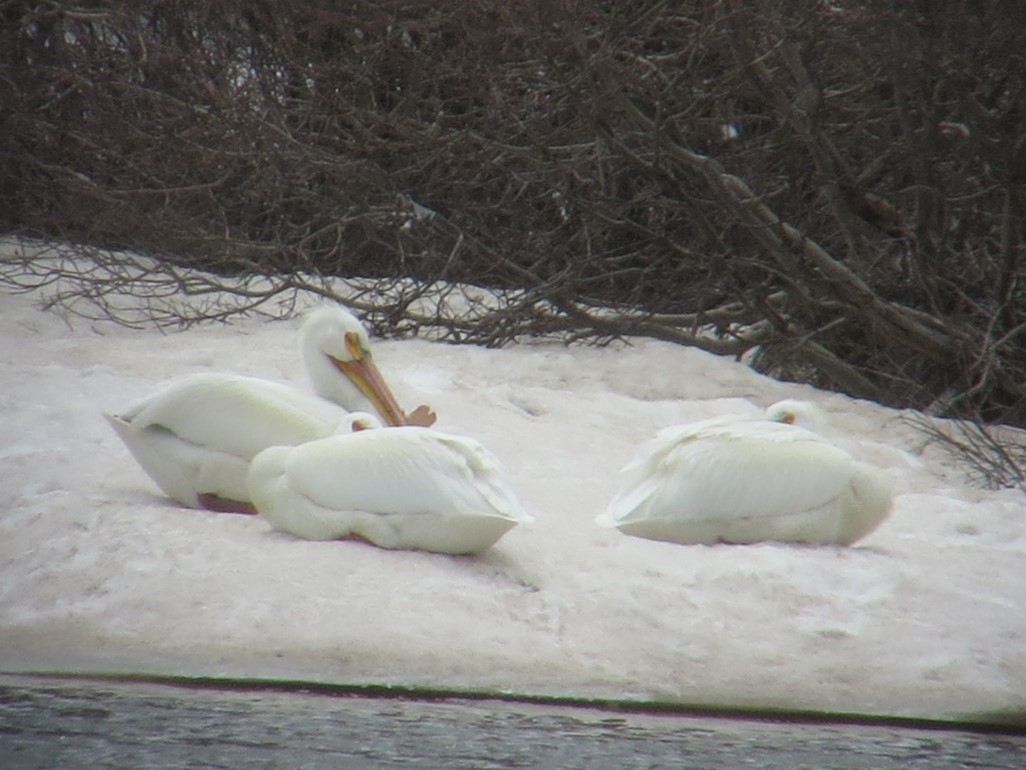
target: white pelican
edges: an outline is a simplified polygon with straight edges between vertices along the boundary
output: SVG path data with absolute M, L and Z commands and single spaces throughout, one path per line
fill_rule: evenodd
M 249 462 L 258 452 L 272 445 L 294 445 L 333 434 L 353 410 L 374 410 L 388 425 L 403 425 L 409 422 L 431 425 L 435 415 L 425 406 L 405 416 L 371 357 L 369 337 L 357 318 L 335 303 L 317 309 L 306 318 L 299 336 L 305 366 L 317 396 L 281 384 L 250 377 L 205 372 L 178 379 L 134 403 L 118 415 L 105 415 L 139 464 L 168 496 L 187 506 L 218 511 L 254 513 L 244 485 Z
M 720 417 L 663 429 L 623 470 L 624 484 L 598 522 L 629 535 L 686 544 L 743 543 L 770 541 L 849 545 L 875 529 L 888 515 L 892 502 L 889 484 L 878 469 L 855 460 L 849 454 L 800 424 L 820 421 L 817 411 L 807 402 L 787 401 L 770 406 L 762 418 Z
M 516 524 L 531 521 L 508 486 L 496 458 L 476 441 L 424 427 L 413 426 L 363 431 L 376 423 L 354 414 L 352 434 L 340 434 L 295 446 L 277 446 L 263 450 L 251 462 L 247 480 L 251 501 L 273 528 L 308 540 L 361 539 L 386 549 L 411 549 L 453 554 L 469 554 L 486 550 Z

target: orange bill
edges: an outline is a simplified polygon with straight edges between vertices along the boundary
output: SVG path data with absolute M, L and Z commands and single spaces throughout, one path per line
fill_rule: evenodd
M 330 357 L 333 363 L 372 403 L 387 425 L 400 426 L 408 424 L 404 413 L 371 357 L 370 353 L 360 349 L 355 337 L 350 338 L 348 334 L 346 344 L 354 360 L 344 361 Z
M 435 423 L 437 417 L 433 410 L 428 405 L 419 405 L 413 412 L 406 414 L 406 422 L 410 425 L 425 427 L 429 427 Z

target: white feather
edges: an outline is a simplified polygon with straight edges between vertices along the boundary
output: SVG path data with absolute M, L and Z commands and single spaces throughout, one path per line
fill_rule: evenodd
M 494 456 L 476 441 L 425 428 L 411 426 L 338 435 L 294 447 L 274 447 L 261 452 L 252 462 L 248 476 L 249 492 L 258 510 L 274 528 L 306 539 L 323 540 L 356 535 L 384 548 L 416 549 L 456 554 L 478 552 L 489 547 L 517 523 L 531 521 L 511 491 Z
M 882 473 L 862 463 L 810 430 L 764 418 L 722 417 L 664 429 L 622 471 L 622 487 L 598 522 L 635 536 L 688 544 L 724 542 L 749 543 L 770 540 L 825 544 L 849 544 L 871 532 L 888 514 L 892 497 Z M 791 415 L 797 402 L 788 402 L 788 420 L 801 421 L 809 415 Z M 777 417 L 784 411 L 776 404 L 766 412 Z

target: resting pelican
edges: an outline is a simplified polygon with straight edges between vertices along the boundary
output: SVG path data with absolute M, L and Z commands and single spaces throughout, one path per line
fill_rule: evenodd
M 185 506 L 220 511 L 253 513 L 244 482 L 250 461 L 260 451 L 271 445 L 294 445 L 333 434 L 353 410 L 374 410 L 388 425 L 433 424 L 435 415 L 425 406 L 405 416 L 373 360 L 367 333 L 356 317 L 335 303 L 318 308 L 307 317 L 300 332 L 301 353 L 316 396 L 286 386 L 256 378 L 216 373 L 201 373 L 175 380 L 148 396 L 138 400 L 118 415 L 105 415 L 137 461 L 165 493 Z
M 533 520 L 524 512 L 504 478 L 497 459 L 476 441 L 424 427 L 411 426 L 378 430 L 359 430 L 375 426 L 374 417 L 352 416 L 354 432 L 312 441 L 298 446 L 276 446 L 261 451 L 251 462 L 247 480 L 251 501 L 274 529 L 310 540 L 357 538 L 387 549 L 411 549 L 453 554 L 469 554 L 486 550 L 516 524 Z
M 624 485 L 597 522 L 632 536 L 685 544 L 740 543 L 771 541 L 849 545 L 874 530 L 887 517 L 892 503 L 889 485 L 879 470 L 863 463 L 801 424 L 821 422 L 818 412 L 808 402 L 786 401 L 770 406 L 762 418 L 720 417 L 664 429 L 623 469 Z

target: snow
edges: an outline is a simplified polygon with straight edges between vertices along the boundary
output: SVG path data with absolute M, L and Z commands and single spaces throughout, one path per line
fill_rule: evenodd
M 516 528 L 477 558 L 385 551 L 355 542 L 305 542 L 271 530 L 260 518 L 185 510 L 162 497 L 102 418 L 177 375 L 219 369 L 306 386 L 294 340 L 299 321 L 271 321 L 256 317 L 174 333 L 134 329 L 42 311 L 38 294 L 0 294 L 0 484 L 6 503 L 0 517 L 0 671 L 89 671 L 284 678 L 756 707 L 766 706 L 945 718 L 1026 710 L 1026 501 L 1020 491 L 970 488 L 953 462 L 898 412 L 809 387 L 772 381 L 731 360 L 650 339 L 598 349 L 530 342 L 498 351 L 422 341 L 376 341 L 375 358 L 405 408 L 428 402 L 439 414 L 438 428 L 478 439 L 497 455 L 536 523 Z M 838 444 L 886 470 L 897 494 L 892 518 L 855 547 L 682 546 L 631 538 L 593 523 L 616 489 L 616 473 L 640 444 L 666 425 L 722 414 L 756 412 L 780 398 L 812 399 L 826 412 Z

